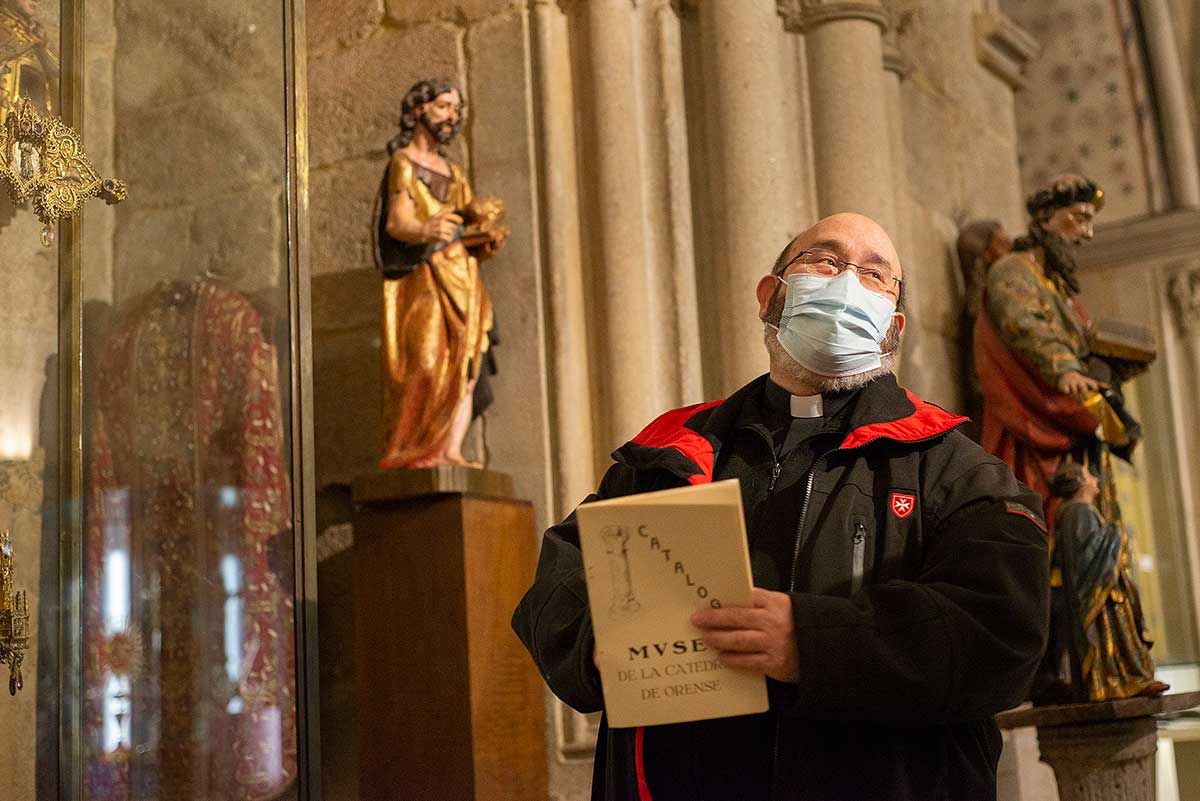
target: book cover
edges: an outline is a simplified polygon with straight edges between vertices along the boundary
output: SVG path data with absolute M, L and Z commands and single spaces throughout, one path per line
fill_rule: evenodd
M 752 581 L 739 486 L 737 479 L 600 501 L 580 506 L 577 515 L 606 711 L 610 727 L 657 725 L 764 712 L 768 706 L 765 677 L 721 666 L 717 652 L 703 646 L 701 631 L 688 622 L 691 614 L 699 608 L 751 605 Z

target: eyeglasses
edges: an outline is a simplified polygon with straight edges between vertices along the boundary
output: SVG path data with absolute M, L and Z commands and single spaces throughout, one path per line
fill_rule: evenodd
M 808 274 L 836 276 L 848 269 L 852 269 L 863 286 L 869 290 L 890 295 L 897 295 L 903 279 L 894 277 L 884 268 L 874 265 L 859 265 L 842 259 L 832 252 L 819 249 L 809 249 L 801 252 L 781 270 L 778 276 L 782 279 L 783 274 L 794 264 L 800 263 L 801 267 L 799 271 Z

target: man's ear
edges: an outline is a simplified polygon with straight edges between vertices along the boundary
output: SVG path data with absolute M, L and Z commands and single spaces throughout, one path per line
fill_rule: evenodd
M 896 326 L 898 335 L 902 337 L 906 322 L 906 315 L 902 312 L 896 312 L 892 315 Z
M 759 313 L 760 320 L 764 319 L 771 299 L 777 290 L 781 291 L 783 288 L 775 275 L 766 275 L 760 279 L 756 287 L 756 296 L 760 306 Z

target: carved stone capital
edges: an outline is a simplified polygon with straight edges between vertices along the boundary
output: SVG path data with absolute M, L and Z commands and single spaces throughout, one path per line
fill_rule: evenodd
M 1040 54 L 1041 48 L 1035 38 L 998 10 L 978 12 L 975 16 L 976 45 L 977 55 L 980 62 L 1015 91 L 1024 87 L 1024 70 L 1026 65 Z
M 888 30 L 890 21 L 889 14 L 877 0 L 777 0 L 778 11 L 784 22 L 785 29 L 791 32 L 803 33 L 825 24 L 847 20 L 865 20 L 877 24 L 883 32 Z
M 1200 265 L 1195 265 L 1174 271 L 1169 277 L 1168 292 L 1178 328 L 1182 336 L 1188 337 L 1200 334 Z

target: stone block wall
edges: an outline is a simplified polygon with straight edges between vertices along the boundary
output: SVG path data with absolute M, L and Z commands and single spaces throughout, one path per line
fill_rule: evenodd
M 117 55 L 111 77 L 116 128 L 114 173 L 130 183 L 130 199 L 117 207 L 114 252 L 113 300 L 119 304 L 151 288 L 160 279 L 190 279 L 208 272 L 224 276 L 244 292 L 283 286 L 285 270 L 284 236 L 285 134 L 280 6 L 267 3 L 236 4 L 221 0 L 148 3 L 141 0 L 114 0 Z M 275 295 L 271 311 L 282 311 L 281 297 Z
M 961 410 L 963 380 L 958 353 L 970 343 L 960 342 L 959 315 L 962 285 L 954 247 L 959 224 L 974 219 L 999 219 L 1011 233 L 1024 228 L 1014 111 L 1013 88 L 981 63 L 978 53 L 977 21 L 985 4 L 955 0 L 897 0 L 891 3 L 897 48 L 912 69 L 901 85 L 904 153 L 908 164 L 908 185 L 900 189 L 911 220 L 912 244 L 906 274 L 914 289 L 910 325 L 922 352 L 906 351 L 902 380 L 921 396 L 954 410 Z

